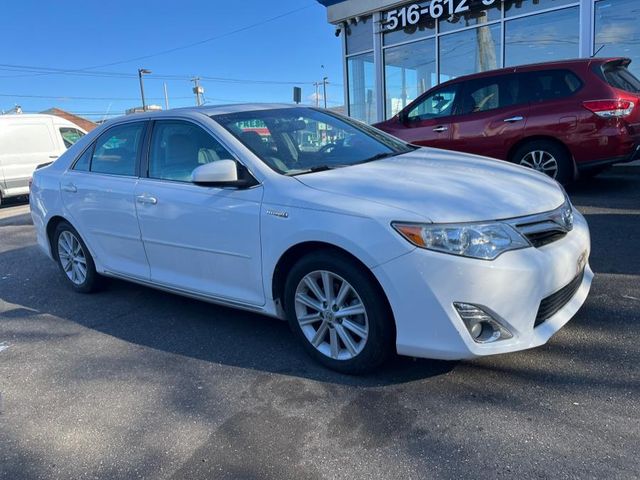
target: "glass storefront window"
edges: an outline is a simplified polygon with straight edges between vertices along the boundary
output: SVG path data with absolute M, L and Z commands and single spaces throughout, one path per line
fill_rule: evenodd
M 508 66 L 573 58 L 578 57 L 579 53 L 579 7 L 573 7 L 566 9 L 512 20 L 505 23 L 505 66 Z
M 384 45 L 392 45 L 394 44 L 435 35 L 436 31 L 435 29 L 436 21 L 427 15 L 422 15 L 419 23 L 415 25 L 408 25 L 404 28 L 400 28 L 390 31 L 385 30 L 386 17 L 383 17 L 383 41 Z M 429 5 L 430 2 L 417 2 L 421 9 Z
M 372 52 L 365 54 L 347 57 L 348 92 L 349 102 L 349 115 L 353 118 L 369 123 L 373 123 L 377 120 L 375 82 L 374 56 Z
M 363 17 L 355 24 L 349 23 L 346 27 L 346 46 L 347 54 L 353 54 L 362 52 L 373 49 L 373 21 L 371 16 L 367 17 Z
M 499 24 L 480 27 L 446 35 L 440 36 L 440 81 L 443 82 L 459 76 L 499 68 L 500 62 L 501 41 L 500 36 L 501 29 Z
M 640 76 L 640 24 L 638 20 L 640 16 L 640 2 L 636 0 L 604 0 L 596 2 L 595 9 L 595 33 L 594 52 L 599 50 L 598 56 L 621 56 L 631 58 L 632 62 L 628 67 L 636 76 Z
M 397 113 L 409 103 L 437 83 L 435 53 L 435 39 L 431 38 L 417 42 L 384 49 L 386 118 L 390 118 Z
M 504 7 L 506 18 L 529 13 L 535 13 L 541 10 L 551 8 L 564 6 L 566 5 L 579 3 L 579 0 L 504 0 Z
M 501 2 L 496 0 L 494 4 L 483 9 L 479 6 L 480 0 L 469 0 L 469 6 L 471 7 L 469 12 L 462 14 L 456 14 L 450 17 L 440 19 L 439 30 L 442 33 L 472 26 L 485 24 L 496 20 L 500 20 L 501 16 Z

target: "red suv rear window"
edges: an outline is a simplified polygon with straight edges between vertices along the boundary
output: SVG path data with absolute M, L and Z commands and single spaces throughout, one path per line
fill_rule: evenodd
M 604 77 L 608 84 L 615 88 L 623 90 L 632 93 L 640 93 L 640 81 L 624 66 L 617 64 L 618 65 L 605 64 L 603 68 Z

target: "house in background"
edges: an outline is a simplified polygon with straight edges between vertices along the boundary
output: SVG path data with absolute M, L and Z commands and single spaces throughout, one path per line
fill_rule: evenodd
M 47 110 L 40 112 L 44 114 L 54 115 L 65 119 L 75 124 L 87 132 L 92 130 L 97 127 L 97 124 L 89 120 L 84 118 L 65 111 L 55 107 L 54 107 Z

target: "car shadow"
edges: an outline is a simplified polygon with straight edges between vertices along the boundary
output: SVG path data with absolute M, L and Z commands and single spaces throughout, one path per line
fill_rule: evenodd
M 614 170 L 594 177 L 582 180 L 573 185 L 568 191 L 573 204 L 583 213 L 589 225 L 592 239 L 591 266 L 596 273 L 632 275 L 640 275 L 640 257 L 637 253 L 636 242 L 631 240 L 640 237 L 640 191 L 637 187 L 640 183 L 640 173 Z
M 24 205 L 29 205 L 29 196 L 19 196 L 17 197 L 3 198 L 0 204 L 0 210 L 17 206 Z
M 45 258 L 36 246 L 28 246 L 0 253 L 0 264 L 5 265 L 3 274 L 9 279 L 28 278 L 29 287 L 7 281 L 2 284 L 2 300 L 16 306 L 0 314 L 4 330 L 11 330 L 10 321 L 47 314 L 60 318 L 128 342 L 154 349 L 218 364 L 301 377 L 330 383 L 369 387 L 404 383 L 448 373 L 457 363 L 395 356 L 372 374 L 361 376 L 347 376 L 325 369 L 310 359 L 285 322 L 258 314 L 219 306 L 114 279 L 106 279 L 100 292 L 89 295 L 77 294 L 71 290 L 53 262 Z M 26 257 L 32 260 L 28 265 L 23 264 Z M 36 296 L 32 292 L 44 292 Z

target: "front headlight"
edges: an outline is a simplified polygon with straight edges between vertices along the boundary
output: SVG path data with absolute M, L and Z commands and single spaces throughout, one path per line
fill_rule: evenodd
M 422 224 L 393 222 L 392 226 L 411 243 L 419 247 L 444 253 L 486 260 L 493 260 L 506 251 L 527 248 L 531 245 L 522 235 L 509 225 L 501 223 L 463 224 Z

